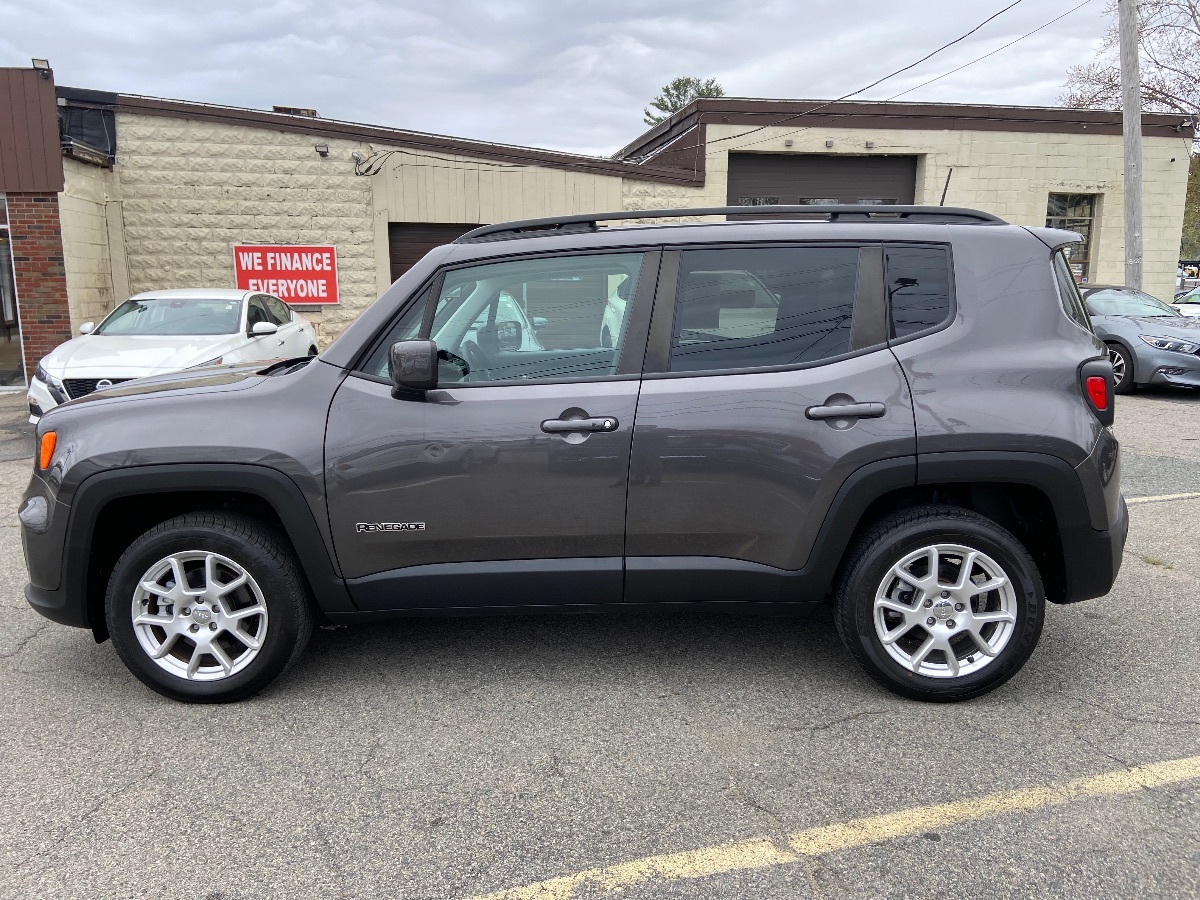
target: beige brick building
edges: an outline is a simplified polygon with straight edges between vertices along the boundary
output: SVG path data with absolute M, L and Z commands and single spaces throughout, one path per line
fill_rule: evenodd
M 632 143 L 613 158 L 591 157 L 331 121 L 298 112 L 265 112 L 59 88 L 60 101 L 113 141 L 99 153 L 69 140 L 60 208 L 71 325 L 97 319 L 131 293 L 163 287 L 234 286 L 233 245 L 246 243 L 319 244 L 337 247 L 339 305 L 303 309 L 327 342 L 426 250 L 477 224 L 585 212 L 816 201 L 937 204 L 981 208 L 1020 225 L 1066 225 L 1087 235 L 1074 260 L 1079 278 L 1117 284 L 1123 278 L 1122 151 L 1119 114 L 1100 111 L 875 103 L 838 103 L 722 99 L 698 101 Z M 1173 285 L 1182 225 L 1191 131 L 1175 116 L 1144 116 L 1145 289 L 1168 298 Z

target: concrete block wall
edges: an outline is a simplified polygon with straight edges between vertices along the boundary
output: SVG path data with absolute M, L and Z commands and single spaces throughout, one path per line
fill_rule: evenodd
M 122 292 L 119 297 L 114 285 L 114 264 L 110 250 L 109 221 L 109 203 L 114 204 L 114 214 L 120 207 L 119 192 L 114 171 L 69 158 L 64 158 L 65 187 L 59 198 L 66 280 L 72 328 L 76 330 L 83 321 L 99 321 L 127 296 Z M 124 253 L 124 246 L 117 246 L 117 253 Z
M 232 248 L 237 243 L 295 243 L 332 244 L 337 248 L 340 306 L 301 311 L 316 325 L 323 346 L 377 296 L 375 234 L 370 178 L 355 176 L 351 151 L 367 151 L 366 145 L 259 128 L 239 127 L 143 114 L 119 113 L 117 117 L 118 151 L 117 172 L 120 182 L 130 287 L 134 293 L 159 287 L 235 287 Z M 328 144 L 330 156 L 323 158 L 313 150 L 316 143 Z
M 58 200 L 57 194 L 34 194 L 7 192 L 6 198 L 26 373 L 29 378 L 41 358 L 71 336 Z

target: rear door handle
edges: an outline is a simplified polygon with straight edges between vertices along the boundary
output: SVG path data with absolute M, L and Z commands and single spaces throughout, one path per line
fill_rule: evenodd
M 614 417 L 595 417 L 593 418 L 569 419 L 554 419 L 546 420 L 541 423 L 541 430 L 546 433 L 554 434 L 578 432 L 613 432 L 619 427 L 619 421 Z
M 821 420 L 841 418 L 875 418 L 882 417 L 885 413 L 885 404 L 878 402 L 864 402 L 839 405 L 827 405 L 808 407 L 805 412 L 806 417 L 812 420 Z

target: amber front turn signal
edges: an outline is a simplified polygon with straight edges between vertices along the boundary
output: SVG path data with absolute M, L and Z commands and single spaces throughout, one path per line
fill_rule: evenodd
M 48 468 L 52 459 L 56 444 L 56 432 L 52 431 L 48 431 L 42 435 L 40 443 L 39 456 L 39 468 L 43 470 Z

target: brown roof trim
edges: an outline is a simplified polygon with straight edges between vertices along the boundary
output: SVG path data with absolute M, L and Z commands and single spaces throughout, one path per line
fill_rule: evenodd
M 736 98 L 699 99 L 625 146 L 615 157 L 624 159 L 643 156 L 676 141 L 677 136 L 701 124 L 710 123 L 762 126 L 836 128 L 877 128 L 974 131 L 1009 131 L 1031 133 L 1093 134 L 1120 135 L 1122 128 L 1120 111 L 1048 107 L 1022 107 L 981 105 L 805 100 L 763 100 Z M 1150 113 L 1142 116 L 1143 136 L 1190 137 L 1190 124 L 1181 132 L 1177 127 L 1187 118 L 1183 115 Z
M 325 138 L 370 142 L 520 165 L 534 165 L 585 173 L 693 186 L 703 185 L 703 172 L 698 176 L 690 169 L 675 168 L 658 163 L 644 166 L 627 161 L 485 142 L 362 124 L 239 108 L 121 94 L 117 95 L 116 108 L 118 112 L 186 119 L 247 127 L 264 128 Z

